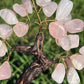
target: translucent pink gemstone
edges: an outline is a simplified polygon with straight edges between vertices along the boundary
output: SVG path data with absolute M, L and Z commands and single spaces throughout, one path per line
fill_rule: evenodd
M 56 81 L 58 83 L 62 83 L 64 79 L 65 75 L 65 67 L 62 63 L 58 63 L 53 73 L 52 74 L 52 79 Z
M 0 57 L 6 56 L 4 55 L 7 53 L 7 49 L 5 44 L 0 40 Z
M 72 63 L 77 70 L 82 70 L 84 67 L 84 55 L 80 55 L 74 54 L 76 55 L 72 55 L 70 58 Z
M 79 45 L 79 36 L 77 35 L 67 35 L 67 36 L 61 39 L 58 39 L 58 45 L 60 45 L 64 50 L 68 51 L 73 48 L 77 48 Z
M 69 36 L 67 36 L 61 39 L 59 39 L 59 43 L 62 48 L 67 51 L 69 51 L 71 48 L 71 42 Z
M 18 21 L 15 14 L 12 10 L 8 9 L 3 9 L 0 11 L 1 15 L 0 13 L 2 19 L 7 23 L 11 25 L 18 23 Z
M 84 46 L 79 49 L 80 54 L 84 55 Z
M 51 1 L 52 0 L 36 0 L 36 4 L 41 7 L 44 7 L 48 5 Z
M 73 7 L 73 5 L 72 1 L 68 0 L 61 0 L 58 6 L 56 14 L 56 20 L 61 21 L 65 20 L 65 18 L 67 18 L 70 14 Z
M 57 38 L 55 39 L 60 39 L 66 36 L 67 36 L 67 32 L 62 24 L 57 21 L 55 22 L 51 22 L 49 25 L 49 31 L 52 37 Z
M 69 36 L 71 43 L 71 48 L 77 48 L 79 45 L 79 35 L 75 35 L 77 34 L 73 35 L 69 35 Z
M 2 80 L 9 79 L 11 76 L 11 71 L 10 66 L 8 61 L 5 61 L 0 67 L 0 80 Z
M 18 37 L 21 37 L 27 34 L 29 28 L 28 24 L 22 22 L 18 22 L 13 28 L 13 29 L 15 33 Z
M 79 84 L 80 83 L 80 79 L 78 74 L 76 70 L 74 69 L 76 68 L 70 67 L 67 72 L 67 79 L 69 84 Z
M 31 0 L 22 0 L 22 3 L 26 8 L 29 14 L 30 12 L 30 15 L 33 11 L 33 6 Z
M 7 39 L 11 36 L 12 32 L 12 28 L 9 26 L 5 24 L 0 24 L 0 37 L 4 39 Z
M 83 30 L 84 24 L 82 20 L 78 19 L 73 19 L 75 20 L 71 20 L 65 23 L 65 27 L 68 32 L 71 33 L 76 33 L 84 31 Z
M 43 11 L 46 16 L 49 17 L 53 15 L 57 8 L 57 3 L 55 2 L 50 2 L 47 6 L 43 7 Z
M 71 14 L 66 17 L 62 19 L 59 19 L 59 23 L 60 22 L 63 24 L 67 23 L 66 22 L 71 20 L 72 18 Z M 55 17 L 55 19 L 56 19 L 56 18 Z
M 23 17 L 27 16 L 28 13 L 24 5 L 20 5 L 16 3 L 16 4 L 13 5 L 13 8 L 16 13 Z

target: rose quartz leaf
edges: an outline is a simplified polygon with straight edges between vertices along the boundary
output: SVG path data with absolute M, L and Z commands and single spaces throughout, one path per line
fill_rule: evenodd
M 71 48 L 71 42 L 69 36 L 67 36 L 61 39 L 59 39 L 59 43 L 62 48 L 67 51 L 69 51 Z
M 82 70 L 84 67 L 84 55 L 75 55 L 77 54 L 73 55 L 70 57 L 72 63 L 77 70 Z
M 43 8 L 43 11 L 46 16 L 49 17 L 53 15 L 57 8 L 57 3 L 55 2 L 50 2 L 47 6 Z
M 22 4 L 24 5 L 28 12 L 28 13 L 32 14 L 33 12 L 33 6 L 31 0 L 22 0 Z
M 44 7 L 48 5 L 51 1 L 52 0 L 36 0 L 36 4 L 41 7 Z
M 78 19 L 73 19 L 75 20 L 71 20 L 65 23 L 65 27 L 68 32 L 71 33 L 76 33 L 84 31 L 83 30 L 84 24 L 82 20 Z
M 26 15 L 28 14 L 26 9 L 24 5 L 20 5 L 16 3 L 16 4 L 13 5 L 13 7 L 14 11 L 22 17 L 28 16 Z
M 79 49 L 80 54 L 84 55 L 84 46 Z
M 63 64 L 62 63 L 58 63 L 53 73 L 52 74 L 52 79 L 56 81 L 58 83 L 62 83 L 64 79 L 65 75 L 65 68 Z
M 71 66 L 68 70 L 67 75 L 67 79 L 69 84 L 79 84 L 80 83 L 80 79 L 78 74 L 76 70 L 72 67 Z
M 21 22 L 17 23 L 13 28 L 13 29 L 15 33 L 18 37 L 22 37 L 27 34 L 29 28 L 28 24 Z
M 12 10 L 8 9 L 2 9 L 1 12 L 1 18 L 7 23 L 11 25 L 16 24 L 18 21 L 15 14 Z
M 49 25 L 49 32 L 51 36 L 57 39 L 60 39 L 66 36 L 67 36 L 67 32 L 62 24 L 56 21 L 57 22 L 51 22 Z
M 56 20 L 61 21 L 62 19 L 62 21 L 67 17 L 69 16 L 71 11 L 73 7 L 73 5 L 72 1 L 68 0 L 61 0 L 61 1 L 58 6 L 56 16 Z
M 72 18 L 71 14 L 66 17 L 58 21 L 61 22 L 63 24 L 67 23 L 66 22 L 71 20 Z M 56 18 L 55 17 L 55 19 L 56 19 Z
M 71 43 L 71 48 L 77 48 L 79 45 L 79 35 L 75 35 L 77 34 L 73 35 L 68 35 L 70 39 Z
M 0 67 L 0 80 L 2 80 L 9 79 L 11 76 L 11 72 L 10 65 L 8 61 L 5 61 Z
M 12 28 L 9 26 L 5 24 L 0 24 L 0 37 L 4 39 L 9 39 L 10 35 L 11 37 L 12 32 Z
M 0 40 L 0 57 L 6 56 L 5 55 L 7 52 L 7 48 L 5 44 Z

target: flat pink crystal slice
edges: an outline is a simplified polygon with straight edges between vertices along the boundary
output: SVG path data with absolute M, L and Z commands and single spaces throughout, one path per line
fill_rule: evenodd
M 71 33 L 75 33 L 82 32 L 83 31 L 84 23 L 82 20 L 78 19 L 73 19 L 75 20 L 71 20 L 65 23 L 65 27 L 68 32 Z
M 16 3 L 16 4 L 13 5 L 13 7 L 14 11 L 22 17 L 28 16 L 27 15 L 28 13 L 24 5 L 20 5 Z
M 58 63 L 53 73 L 52 74 L 52 79 L 56 81 L 58 83 L 62 83 L 64 79 L 65 75 L 65 67 L 62 63 Z
M 84 67 L 84 55 L 75 55 L 77 54 L 73 55 L 70 57 L 72 63 L 77 70 L 82 70 Z
M 72 1 L 68 0 L 61 0 L 58 6 L 56 14 L 56 20 L 61 21 L 63 21 L 65 18 L 69 16 L 73 7 L 73 5 Z
M 22 4 L 24 5 L 28 12 L 28 13 L 32 14 L 30 13 L 33 13 L 33 6 L 31 0 L 22 0 Z
M 22 37 L 27 34 L 29 28 L 28 24 L 22 22 L 18 22 L 13 28 L 13 29 L 15 33 L 18 37 Z
M 43 11 L 46 16 L 49 17 L 53 15 L 57 8 L 57 3 L 55 2 L 50 2 L 47 6 L 43 7 Z
M 4 55 L 7 53 L 7 49 L 5 44 L 0 40 L 0 57 L 6 56 Z
M 67 36 L 67 32 L 62 24 L 57 21 L 55 22 L 51 22 L 49 25 L 49 31 L 50 35 L 56 39 L 60 39 L 66 36 Z
M 68 70 L 67 75 L 67 79 L 69 84 L 79 84 L 80 83 L 80 79 L 78 74 L 76 70 L 74 69 L 76 68 L 70 67 Z
M 68 35 L 70 39 L 71 43 L 71 48 L 77 48 L 79 45 L 79 35 L 73 34 L 75 35 Z
M 13 25 L 17 23 L 18 23 L 18 21 L 15 14 L 12 10 L 8 9 L 3 9 L 0 11 L 1 15 L 0 13 L 2 19 L 7 23 L 11 25 Z
M 4 39 L 7 39 L 11 36 L 12 32 L 12 28 L 8 25 L 4 24 L 0 24 L 0 37 Z
M 41 7 L 44 7 L 48 5 L 51 1 L 52 0 L 36 0 L 36 4 Z
M 0 80 L 2 80 L 9 79 L 11 76 L 11 71 L 10 66 L 8 61 L 5 61 L 0 67 Z
M 61 39 L 59 39 L 59 43 L 62 48 L 67 51 L 69 51 L 71 48 L 71 42 L 69 36 L 67 36 Z
M 84 55 L 84 46 L 82 46 L 79 50 L 80 54 Z

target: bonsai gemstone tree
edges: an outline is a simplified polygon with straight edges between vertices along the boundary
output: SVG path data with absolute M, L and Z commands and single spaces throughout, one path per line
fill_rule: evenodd
M 38 80 L 39 75 L 49 69 L 50 69 L 51 77 L 55 82 L 51 84 L 59 83 L 57 84 L 62 84 L 60 83 L 67 84 L 67 83 L 64 83 L 63 82 L 65 77 L 66 77 L 68 83 L 68 84 L 80 84 L 81 80 L 77 70 L 83 70 L 84 66 L 84 46 L 82 46 L 80 47 L 80 39 L 82 38 L 79 34 L 79 33 L 83 33 L 84 25 L 84 21 L 78 18 L 74 19 L 72 17 L 71 13 L 73 6 L 73 2 L 70 0 L 60 0 L 59 4 L 58 2 L 57 4 L 56 1 L 50 0 L 21 0 L 21 3 L 14 3 L 12 9 L 13 7 L 13 10 L 6 8 L 0 10 L 0 18 L 5 21 L 4 22 L 3 25 L 1 22 L 0 25 L 0 56 L 1 60 L 0 73 L 0 80 L 4 80 L 8 79 L 10 80 L 12 76 L 16 74 L 19 70 L 20 72 L 21 71 L 20 75 L 22 76 L 18 76 L 16 81 L 13 82 L 16 84 L 30 84 L 31 82 L 36 84 L 40 83 L 40 79 L 37 83 L 33 80 L 37 77 Z M 27 68 L 24 70 L 20 70 L 21 64 L 17 61 L 18 55 L 19 53 L 21 56 L 19 56 L 19 60 L 21 60 L 22 63 L 27 63 L 24 61 L 26 61 L 30 58 L 29 54 L 34 56 L 35 60 L 34 58 L 33 60 L 29 66 L 26 65 Z M 31 40 L 35 37 L 35 38 L 33 43 L 26 38 L 25 41 L 26 42 L 22 44 L 20 41 L 24 39 L 26 37 L 24 36 L 29 37 L 29 32 L 32 32 L 32 36 L 31 34 L 32 39 L 29 40 Z M 58 45 L 60 53 L 59 51 L 58 53 L 54 48 L 55 51 L 52 52 L 52 47 L 55 47 L 51 43 L 52 39 L 54 43 L 55 41 L 56 48 Z M 49 57 L 47 51 L 47 50 L 50 46 L 51 50 L 49 51 L 48 52 L 51 52 L 53 56 Z M 34 24 L 40 28 L 35 27 L 34 32 L 33 34 L 32 30 L 31 25 L 35 25 Z M 73 53 L 74 50 L 78 49 L 79 46 L 80 48 L 78 52 L 75 52 Z M 15 40 L 12 41 L 15 41 L 15 44 L 12 44 L 11 39 L 10 41 L 11 38 Z M 13 73 L 14 69 L 13 71 L 12 65 L 17 70 Z M 13 60 L 15 62 L 16 59 L 16 64 L 13 64 Z M 13 53 L 17 53 L 15 58 L 13 55 L 16 55 Z M 20 66 L 20 67 L 15 67 L 18 65 L 20 65 Z M 22 66 L 24 69 L 25 67 L 23 64 Z M 45 34 L 45 32 L 49 33 L 50 34 Z M 45 41 L 45 40 L 48 40 L 46 44 Z M 30 18 L 34 18 L 34 21 Z M 36 32 L 38 31 L 38 33 L 36 36 Z M 17 40 L 18 42 L 19 45 L 17 45 Z M 27 56 L 24 55 L 26 53 L 27 53 Z M 22 55 L 24 56 L 25 57 L 21 57 Z M 22 54 L 20 53 L 25 53 L 23 54 Z M 26 60 L 23 59 L 25 58 Z M 53 68 L 54 66 L 54 70 Z

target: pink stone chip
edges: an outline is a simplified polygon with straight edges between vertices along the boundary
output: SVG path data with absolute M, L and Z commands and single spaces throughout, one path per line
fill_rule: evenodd
M 0 37 L 4 39 L 9 39 L 10 35 L 11 37 L 12 32 L 12 28 L 8 25 L 4 24 L 0 24 Z
M 7 23 L 11 25 L 13 25 L 17 23 L 18 23 L 18 21 L 15 14 L 12 10 L 8 9 L 2 9 L 1 11 L 0 9 L 0 14 L 2 19 Z
M 48 5 L 51 1 L 52 0 L 36 0 L 36 4 L 41 7 L 44 7 Z
M 62 24 L 57 21 L 55 22 L 51 22 L 49 25 L 49 31 L 50 35 L 56 39 L 60 39 L 66 36 L 67 36 L 67 32 Z
M 83 30 L 84 24 L 82 20 L 78 19 L 73 19 L 75 20 L 71 20 L 65 23 L 65 27 L 68 32 L 71 33 L 76 33 L 84 31 Z
M 84 46 L 80 48 L 79 51 L 81 55 L 84 55 Z
M 84 55 L 80 55 L 74 54 L 76 55 L 72 55 L 70 58 L 72 63 L 77 70 L 82 70 L 84 67 Z
M 15 33 L 18 37 L 22 37 L 27 34 L 29 28 L 28 24 L 22 22 L 18 22 L 13 28 L 13 29 Z
M 80 83 L 80 79 L 78 74 L 76 70 L 74 69 L 76 68 L 70 67 L 67 72 L 67 79 L 69 84 L 79 84 Z
M 69 36 L 67 36 L 61 39 L 59 39 L 59 43 L 62 48 L 67 51 L 69 51 L 71 48 L 71 42 Z
M 27 15 L 28 13 L 24 5 L 20 5 L 16 3 L 16 4 L 13 5 L 13 7 L 14 11 L 22 17 L 28 16 Z
M 56 14 L 56 20 L 61 21 L 65 20 L 65 18 L 69 17 L 71 16 L 69 16 L 73 7 L 73 2 L 69 0 L 61 0 L 58 6 Z
M 55 2 L 50 2 L 47 6 L 43 7 L 43 11 L 46 16 L 49 17 L 53 15 L 57 8 L 57 3 Z
M 62 63 L 58 63 L 53 73 L 52 74 L 52 79 L 56 81 L 58 83 L 62 83 L 64 79 L 65 75 L 65 67 Z
M 9 79 L 11 76 L 11 70 L 10 65 L 8 61 L 5 61 L 0 67 L 0 80 L 2 80 Z
M 69 37 L 71 41 L 71 48 L 75 48 L 79 47 L 79 35 L 75 35 L 77 34 L 73 35 L 69 35 Z
M 32 14 L 30 13 L 33 13 L 33 6 L 31 0 L 22 0 L 22 4 L 24 5 L 28 12 L 28 13 Z
M 7 49 L 5 44 L 0 40 L 0 57 L 6 56 L 4 55 L 7 53 Z
M 61 39 L 57 39 L 60 40 L 58 42 L 60 43 L 58 43 L 64 50 L 68 51 L 73 48 L 77 48 L 79 45 L 79 36 L 77 35 L 67 35 L 67 36 Z

